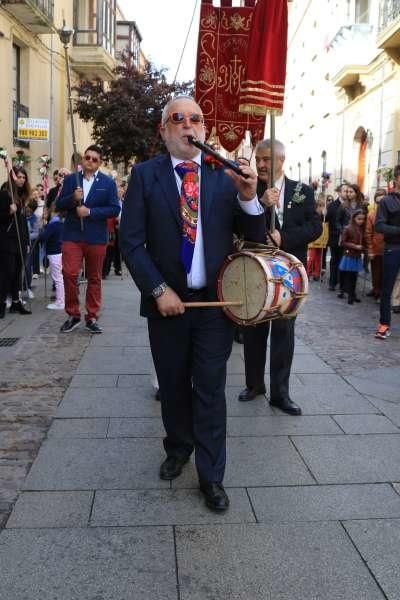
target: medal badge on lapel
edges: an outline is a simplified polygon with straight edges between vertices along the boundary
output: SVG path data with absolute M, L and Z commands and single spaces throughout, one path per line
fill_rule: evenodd
M 305 194 L 301 193 L 302 186 L 302 182 L 298 181 L 296 185 L 293 195 L 287 206 L 288 209 L 292 208 L 292 204 L 299 205 L 305 204 L 304 203 L 304 201 L 306 197 Z

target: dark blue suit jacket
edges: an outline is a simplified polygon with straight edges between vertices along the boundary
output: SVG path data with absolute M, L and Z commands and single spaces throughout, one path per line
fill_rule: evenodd
M 141 315 L 149 317 L 161 317 L 151 294 L 152 290 L 164 281 L 184 300 L 187 293 L 187 276 L 181 261 L 182 224 L 179 208 L 179 195 L 170 155 L 161 155 L 134 167 L 123 205 L 120 229 L 120 245 L 126 263 L 135 282 L 142 294 Z M 265 242 L 265 215 L 249 216 L 242 211 L 237 200 L 237 193 L 230 178 L 225 174 L 223 168 L 213 170 L 203 162 L 201 172 L 201 210 L 208 294 L 210 298 L 216 298 L 216 282 L 218 273 L 226 256 L 233 251 L 233 232 L 242 233 L 247 240 Z
M 76 205 L 72 196 L 74 191 L 77 187 L 76 178 L 76 174 L 71 174 L 65 177 L 62 189 L 59 197 L 56 202 L 57 208 L 67 212 L 64 224 L 63 241 L 82 241 L 92 244 L 106 244 L 108 240 L 107 225 L 107 218 L 118 216 L 120 209 L 117 193 L 116 185 L 113 179 L 99 171 L 86 199 L 85 205 L 90 209 L 90 216 L 83 218 L 83 232 L 81 229 L 81 221 L 76 212 Z M 79 173 L 80 185 L 83 189 L 83 174 Z

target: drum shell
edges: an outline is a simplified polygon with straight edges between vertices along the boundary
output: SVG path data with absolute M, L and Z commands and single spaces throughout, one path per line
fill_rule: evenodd
M 243 307 L 224 307 L 225 314 L 234 322 L 241 325 L 253 325 L 277 318 L 290 318 L 295 317 L 307 298 L 308 290 L 308 278 L 303 264 L 295 256 L 276 249 L 265 250 L 245 250 L 229 256 L 224 263 L 219 274 L 217 292 L 220 301 L 241 300 Z

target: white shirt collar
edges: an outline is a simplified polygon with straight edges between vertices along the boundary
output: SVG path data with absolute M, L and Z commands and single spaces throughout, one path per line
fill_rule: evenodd
M 171 159 L 174 170 L 176 166 L 182 162 L 184 162 L 186 160 L 192 160 L 190 161 L 197 163 L 200 167 L 201 165 L 201 157 L 202 153 L 200 151 L 194 158 L 190 159 L 180 159 L 171 154 Z
M 97 178 L 99 172 L 99 168 L 89 179 L 86 178 L 84 172 L 82 172 L 83 180 L 89 181 L 93 181 L 92 180 Z
M 283 172 L 279 179 L 278 178 L 275 182 L 275 186 L 279 191 L 283 185 L 284 181 L 284 178 L 285 176 Z

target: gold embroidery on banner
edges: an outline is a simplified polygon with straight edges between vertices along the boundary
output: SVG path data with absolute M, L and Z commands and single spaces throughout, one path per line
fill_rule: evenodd
M 233 30 L 237 32 L 240 30 L 247 32 L 250 30 L 252 18 L 253 14 L 251 12 L 248 18 L 242 17 L 239 13 L 235 13 L 232 15 L 228 15 L 227 11 L 223 11 L 221 21 L 221 25 L 223 29 L 228 30 Z
M 206 85 L 213 86 L 215 82 L 216 76 L 214 65 L 210 64 L 210 61 L 207 57 L 206 63 L 200 68 L 199 77 L 200 81 Z
M 218 21 L 216 12 L 214 11 L 202 19 L 201 20 L 201 28 L 204 29 L 211 29 L 216 30 L 217 28 L 217 21 Z
M 225 64 L 220 67 L 219 71 L 218 84 L 218 88 L 233 95 L 238 94 L 241 86 L 241 79 L 245 71 L 245 69 L 240 58 L 236 55 L 229 61 L 229 65 Z
M 234 142 L 241 138 L 243 131 L 243 126 L 234 125 L 233 123 L 220 123 L 219 129 L 222 133 L 225 139 L 230 142 Z

